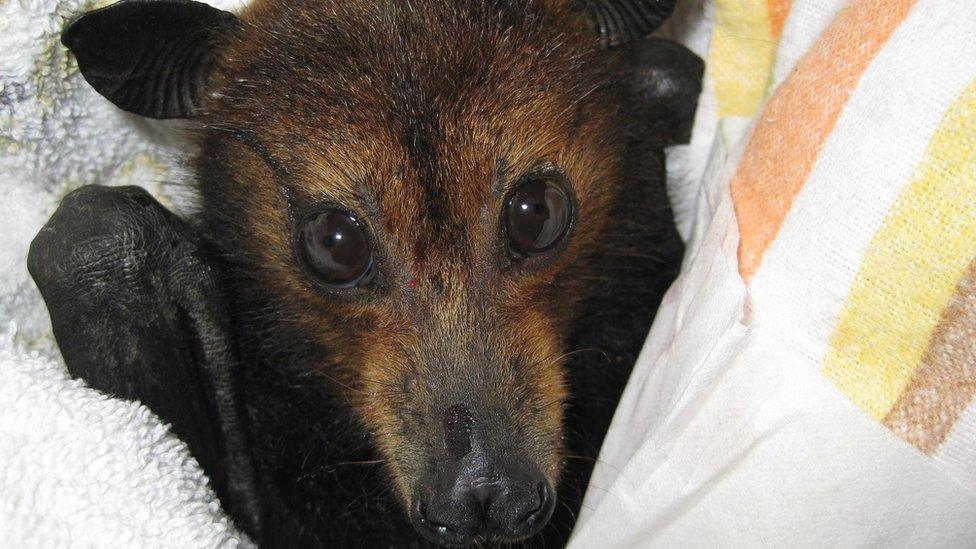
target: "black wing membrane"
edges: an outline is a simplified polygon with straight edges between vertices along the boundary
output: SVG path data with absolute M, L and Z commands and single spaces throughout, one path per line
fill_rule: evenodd
M 236 362 L 228 318 L 223 307 L 216 268 L 207 258 L 191 227 L 164 208 L 142 188 L 87 186 L 70 193 L 32 242 L 27 265 L 48 306 L 55 336 L 71 374 L 106 394 L 142 402 L 169 423 L 200 463 L 225 506 L 252 534 L 259 530 L 260 512 L 255 489 L 253 464 L 247 448 L 241 414 L 234 390 Z

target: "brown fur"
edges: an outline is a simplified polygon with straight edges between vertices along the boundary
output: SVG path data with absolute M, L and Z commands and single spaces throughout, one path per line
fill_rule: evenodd
M 201 227 L 227 265 L 229 292 L 242 356 L 243 390 L 255 457 L 269 503 L 269 540 L 275 545 L 412 540 L 402 507 L 426 489 L 445 439 L 443 410 L 463 402 L 489 431 L 495 452 L 523 455 L 539 467 L 553 486 L 560 486 L 561 470 L 570 468 L 569 490 L 583 490 L 592 462 L 566 463 L 571 458 L 592 460 L 662 290 L 673 274 L 680 251 L 661 183 L 663 164 L 652 126 L 634 124 L 613 74 L 620 53 L 600 51 L 582 15 L 558 1 L 258 0 L 240 15 L 244 30 L 227 46 L 210 87 L 197 166 L 202 196 Z M 303 271 L 295 254 L 295 227 L 305 214 L 329 203 L 354 211 L 369 225 L 378 267 L 374 286 L 338 291 L 318 286 Z M 575 205 L 575 220 L 567 238 L 552 253 L 515 261 L 507 251 L 501 214 L 508 193 L 528 175 L 546 169 L 565 180 Z M 565 540 L 581 495 L 561 493 L 559 533 L 549 539 Z M 371 480 L 334 469 L 379 461 L 391 480 Z M 389 508 L 374 486 L 392 486 L 401 508 Z M 576 400 L 569 412 L 576 431 L 566 431 L 567 404 Z
M 260 169 L 251 149 L 227 140 L 240 159 L 229 168 L 246 210 L 234 213 L 252 242 L 253 283 L 274 292 L 279 315 L 332 353 L 330 362 L 316 365 L 317 374 L 338 379 L 390 465 L 402 497 L 408 497 L 424 464 L 415 454 L 418 436 L 429 445 L 439 438 L 435 414 L 439 379 L 472 379 L 471 387 L 492 388 L 484 401 L 501 403 L 554 486 L 559 475 L 562 408 L 566 395 L 561 356 L 575 304 L 564 296 L 584 293 L 581 282 L 560 276 L 598 243 L 621 166 L 602 107 L 599 73 L 594 75 L 590 36 L 575 13 L 531 1 L 495 10 L 446 0 L 421 3 L 379 2 L 280 2 L 261 0 L 244 12 L 245 35 L 229 49 L 212 95 L 208 117 L 224 128 L 245 129 L 281 170 Z M 303 207 L 334 203 L 360 213 L 370 225 L 381 264 L 377 289 L 362 289 L 340 297 L 313 285 L 296 265 L 291 245 L 292 226 Z M 548 165 L 558 166 L 571 184 L 579 208 L 571 239 L 555 257 L 513 264 L 499 245 L 499 213 L 507 193 L 524 174 Z
M 88 13 L 70 24 L 62 36 L 90 85 L 124 110 L 155 118 L 190 117 L 200 123 L 194 166 L 202 204 L 194 220 L 180 220 L 141 190 L 88 186 L 69 195 L 30 248 L 29 267 L 46 298 L 69 369 L 102 390 L 146 401 L 189 443 L 230 513 L 264 546 L 414 546 L 429 542 L 461 545 L 535 536 L 526 543 L 552 547 L 566 542 L 612 415 L 662 294 L 676 273 L 682 250 L 664 190 L 663 146 L 686 140 L 703 71 L 700 59 L 676 43 L 644 38 L 674 8 L 674 0 L 255 0 L 239 17 L 197 2 L 124 2 Z M 330 271 L 328 247 L 340 258 L 363 260 L 362 237 L 371 241 L 369 282 L 337 287 L 320 281 Z M 325 208 L 352 212 L 366 230 L 321 238 Z M 543 188 L 551 215 L 540 233 L 538 210 L 517 210 L 507 224 L 506 210 L 536 205 L 512 194 L 538 195 Z M 98 297 L 77 285 L 77 279 L 100 280 Z M 557 238 L 531 256 L 534 235 Z M 118 278 L 116 270 L 142 274 Z

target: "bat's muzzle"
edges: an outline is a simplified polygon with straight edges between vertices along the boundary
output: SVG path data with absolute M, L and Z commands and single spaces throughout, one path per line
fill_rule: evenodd
M 513 540 L 531 536 L 541 530 L 552 514 L 556 498 L 551 484 L 535 462 L 505 436 L 493 429 L 484 429 L 479 426 L 466 405 L 457 404 L 446 409 L 443 416 L 444 452 L 426 474 L 426 479 L 414 493 L 411 503 L 410 516 L 415 527 L 427 540 L 443 545 L 467 545 L 477 538 Z
M 415 496 L 411 507 L 411 519 L 416 529 L 428 540 L 441 545 L 460 546 L 469 544 L 477 537 L 513 540 L 531 536 L 541 530 L 552 514 L 556 498 L 550 483 L 537 467 L 524 467 L 517 464 L 491 465 L 481 456 L 474 456 L 471 466 L 463 467 L 455 473 L 449 472 L 435 483 L 435 488 L 431 493 Z

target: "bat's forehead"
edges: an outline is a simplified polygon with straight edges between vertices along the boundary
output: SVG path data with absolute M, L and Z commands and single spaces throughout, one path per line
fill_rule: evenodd
M 294 189 L 308 203 L 338 203 L 363 215 L 396 254 L 416 264 L 471 262 L 471 250 L 483 250 L 496 233 L 502 201 L 520 175 L 542 165 L 558 163 L 572 140 L 574 125 L 579 126 L 581 99 L 589 96 L 597 80 L 586 48 L 579 46 L 567 15 L 549 11 L 544 5 L 526 2 L 525 12 L 511 19 L 458 8 L 458 2 L 430 2 L 413 11 L 386 6 L 381 17 L 364 8 L 329 10 L 304 6 L 280 13 L 264 9 L 245 15 L 245 39 L 232 47 L 222 72 L 213 116 L 218 123 L 222 115 L 250 128 L 273 156 L 286 162 Z
M 396 0 L 368 2 L 305 2 L 290 0 L 284 3 L 258 2 L 242 15 L 243 32 L 229 47 L 216 75 L 211 110 L 215 115 L 245 120 L 264 126 L 263 131 L 290 136 L 300 130 L 306 135 L 322 134 L 323 140 L 374 134 L 390 129 L 422 140 L 427 132 L 474 131 L 485 128 L 465 128 L 465 121 L 483 125 L 486 118 L 536 102 L 540 95 L 564 94 L 569 99 L 584 95 L 592 83 L 591 40 L 570 12 L 551 9 L 540 0 L 503 2 L 436 0 L 414 4 Z

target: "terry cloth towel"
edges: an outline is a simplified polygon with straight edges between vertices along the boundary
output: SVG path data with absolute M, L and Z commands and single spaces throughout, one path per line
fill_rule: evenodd
M 976 32 L 976 10 L 969 0 L 710 0 L 682 4 L 683 16 L 696 23 L 670 30 L 708 61 L 705 88 L 691 145 L 670 154 L 683 167 L 671 189 L 700 188 L 697 198 L 677 205 L 689 246 L 681 276 L 666 297 L 601 452 L 571 547 L 698 546 L 869 546 L 976 547 Z
M 0 547 L 229 547 L 249 546 L 221 510 L 204 475 L 183 444 L 147 408 L 139 404 L 107 397 L 67 377 L 61 364 L 13 345 L 13 327 L 0 336 L 0 466 Z
M 98 394 L 78 381 L 68 381 L 54 344 L 46 310 L 24 264 L 29 243 L 66 193 L 84 184 L 143 184 L 168 206 L 179 208 L 188 198 L 180 185 L 171 183 L 182 180 L 179 160 L 174 156 L 180 147 L 166 127 L 121 112 L 90 89 L 77 72 L 77 65 L 58 40 L 63 25 L 83 12 L 109 3 L 77 0 L 0 0 L 0 221 L 0 419 L 0 547 L 231 547 L 250 544 L 232 527 L 186 448 L 144 407 Z M 6 331 L 13 320 L 20 329 Z

